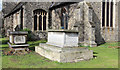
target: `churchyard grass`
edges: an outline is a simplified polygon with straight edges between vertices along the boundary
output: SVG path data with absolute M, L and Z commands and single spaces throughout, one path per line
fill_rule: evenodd
M 7 44 L 8 40 L 9 42 L 8 38 L 0 38 L 0 43 L 5 44 Z
M 55 61 L 52 61 L 43 57 L 36 53 L 35 54 L 34 47 L 38 45 L 40 44 L 38 43 L 44 43 L 47 41 L 43 40 L 38 40 L 40 41 L 29 41 L 28 44 L 30 44 L 30 47 L 29 47 L 31 51 L 29 54 L 23 55 L 12 55 L 6 56 L 8 55 L 2 55 L 2 67 L 5 68 L 118 68 L 118 49 L 114 48 L 107 48 L 110 46 L 118 46 L 118 42 L 110 43 L 106 43 L 101 45 L 97 47 L 88 47 L 89 49 L 94 51 L 94 56 L 96 56 L 96 57 L 88 61 L 83 61 L 75 63 L 59 63 Z M 0 44 L 0 48 L 2 47 L 1 51 L 2 50 L 3 50 L 9 47 L 8 46 L 7 44 L 2 44 L 1 46 Z M 8 40 L 4 38 L 3 38 L 3 40 Z M 2 40 L 1 38 L 0 41 Z

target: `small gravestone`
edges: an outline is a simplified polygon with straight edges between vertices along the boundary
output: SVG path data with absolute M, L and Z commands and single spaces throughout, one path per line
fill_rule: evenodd
M 28 32 L 16 31 L 13 32 L 10 32 L 9 35 L 9 42 L 8 43 L 10 48 L 17 50 L 26 50 L 24 49 L 30 50 L 28 48 L 29 44 L 27 44 L 26 40 L 27 42 L 27 36 Z

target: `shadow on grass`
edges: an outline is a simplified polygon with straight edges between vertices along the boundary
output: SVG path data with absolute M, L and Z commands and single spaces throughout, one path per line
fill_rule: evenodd
M 35 51 L 35 46 L 38 46 L 40 44 L 38 43 L 34 44 L 30 44 L 29 49 L 29 50 L 34 51 Z
M 3 39 L 2 44 L 7 44 L 7 42 L 10 42 L 8 40 L 4 40 Z
M 105 44 L 106 42 L 105 41 L 99 44 L 96 45 L 99 46 Z
M 2 47 L 2 49 L 5 49 L 10 47 Z
M 97 55 L 95 54 L 99 54 L 97 52 L 93 52 L 93 58 L 97 58 Z
M 44 40 L 40 40 L 36 41 L 29 41 L 28 44 L 30 44 L 29 48 L 31 51 L 35 51 L 35 46 L 38 46 L 40 42 L 41 43 L 46 43 L 48 41 Z
M 93 52 L 93 54 L 99 54 L 97 52 Z
M 93 58 L 97 58 L 97 56 L 95 55 L 93 55 Z
M 34 51 L 35 51 L 35 47 L 30 47 L 29 50 Z

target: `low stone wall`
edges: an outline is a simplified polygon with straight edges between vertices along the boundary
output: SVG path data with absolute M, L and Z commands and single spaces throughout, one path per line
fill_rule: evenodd
M 54 46 L 46 44 L 42 44 L 42 42 L 40 45 L 35 47 L 35 51 L 41 55 L 51 60 L 61 62 L 77 62 L 83 60 L 88 60 L 92 58 L 93 58 L 93 51 L 91 50 L 87 50 L 89 49 L 85 47 L 71 48 L 61 48 Z

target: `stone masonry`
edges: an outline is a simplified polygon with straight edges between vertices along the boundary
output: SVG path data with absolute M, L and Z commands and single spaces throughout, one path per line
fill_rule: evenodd
M 103 2 L 90 2 L 80 1 L 82 2 L 70 3 L 66 3 L 60 2 L 62 3 L 56 2 L 55 3 L 49 2 L 34 2 L 18 3 L 16 6 L 18 7 L 12 9 L 13 11 L 4 16 L 4 27 L 6 31 L 6 36 L 8 31 L 15 31 L 17 26 L 20 28 L 25 29 L 27 28 L 31 30 L 36 38 L 40 39 L 44 38 L 45 40 L 47 37 L 47 30 L 51 29 L 58 30 L 62 28 L 62 24 L 60 24 L 64 21 L 62 20 L 64 13 L 67 15 L 67 19 L 63 22 L 67 23 L 67 30 L 77 30 L 79 33 L 79 42 L 81 45 L 90 46 L 96 46 L 105 42 L 115 42 L 120 40 L 119 37 L 119 33 L 120 33 L 118 29 L 118 19 L 119 13 L 118 15 L 119 2 L 113 2 L 113 9 L 112 13 L 113 13 L 112 19 L 113 23 L 112 21 L 113 26 L 111 27 L 106 26 L 102 26 L 103 22 L 102 21 L 103 16 L 101 15 L 104 13 L 102 8 L 103 6 Z M 41 9 L 47 12 L 46 17 L 46 30 L 43 31 L 39 30 L 34 31 L 34 13 L 33 11 L 38 9 Z M 106 10 L 107 10 L 106 6 L 105 9 Z M 64 12 L 63 13 L 63 14 L 60 13 Z

